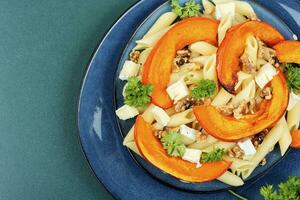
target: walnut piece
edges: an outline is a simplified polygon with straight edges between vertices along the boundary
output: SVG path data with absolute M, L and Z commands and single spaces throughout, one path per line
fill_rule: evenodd
M 130 54 L 130 60 L 133 62 L 138 63 L 139 58 L 140 56 L 140 52 L 138 51 L 133 50 Z
M 263 89 L 260 94 L 260 97 L 265 99 L 268 100 L 272 99 L 272 89 L 269 87 L 267 87 Z
M 178 112 L 182 112 L 195 106 L 202 105 L 204 104 L 204 100 L 200 99 L 190 98 L 192 97 L 188 97 L 184 99 L 179 101 L 175 104 L 175 111 Z

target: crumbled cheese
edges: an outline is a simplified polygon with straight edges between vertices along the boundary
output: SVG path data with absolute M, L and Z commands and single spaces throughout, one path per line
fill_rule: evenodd
M 256 152 L 256 150 L 253 144 L 252 143 L 251 139 L 247 139 L 247 140 L 240 142 L 238 142 L 238 146 L 244 151 L 244 155 L 246 156 L 250 156 L 255 154 Z
M 235 13 L 236 7 L 235 3 L 231 2 L 227 3 L 217 4 L 216 6 L 216 10 L 215 14 L 217 19 L 219 20 L 225 16 L 228 15 L 232 17 L 234 17 Z
M 300 101 L 300 96 L 295 94 L 293 91 L 291 91 L 289 97 L 289 103 L 287 109 L 288 111 L 292 110 L 295 105 Z
M 269 63 L 268 63 L 264 65 L 256 75 L 255 78 L 255 80 L 259 87 L 262 89 L 264 88 L 266 84 L 272 80 L 274 76 L 276 76 L 278 72 L 277 71 L 274 66 Z
M 294 40 L 298 40 L 298 38 L 296 34 L 293 34 L 293 38 Z
M 156 106 L 154 106 L 151 111 L 155 120 L 160 124 L 163 126 L 165 126 L 169 123 L 170 119 L 169 115 L 161 108 Z
M 136 76 L 139 70 L 139 65 L 136 63 L 132 61 L 127 60 L 124 64 L 119 76 L 119 79 L 123 80 L 127 80 L 131 77 Z
M 167 88 L 167 92 L 171 99 L 175 101 L 173 102 L 176 103 L 180 100 L 189 95 L 189 91 L 183 79 L 180 80 L 174 83 Z
M 116 115 L 120 118 L 118 119 L 125 120 L 126 120 L 134 117 L 138 115 L 139 113 L 138 109 L 134 108 L 136 107 L 127 106 L 129 105 L 125 105 L 121 107 L 116 111 Z
M 202 152 L 202 151 L 198 149 L 194 149 L 186 148 L 185 152 L 182 158 L 184 160 L 194 163 L 198 164 L 199 163 Z
M 197 132 L 196 130 L 189 127 L 185 125 L 181 125 L 180 128 L 180 133 L 182 137 L 182 142 L 186 145 L 193 144 L 191 143 L 195 142 L 196 138 L 196 132 Z

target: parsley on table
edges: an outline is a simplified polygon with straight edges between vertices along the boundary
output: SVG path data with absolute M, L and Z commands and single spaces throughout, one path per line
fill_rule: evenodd
M 136 77 L 132 77 L 128 79 L 128 83 L 125 89 L 125 104 L 138 108 L 141 108 L 147 105 L 150 101 L 150 96 L 152 92 L 153 86 L 151 85 L 143 85 L 140 80 Z
M 285 72 L 289 89 L 296 93 L 296 94 L 300 94 L 300 69 L 298 65 L 290 63 L 285 65 L 286 68 Z
M 172 12 L 173 12 L 177 15 L 182 19 L 186 18 L 191 17 L 199 16 L 201 7 L 200 4 L 196 3 L 195 0 L 189 0 L 182 6 L 180 5 L 179 0 L 171 0 Z
M 202 154 L 201 158 L 201 162 L 212 162 L 222 160 L 223 155 L 224 157 L 225 151 L 226 150 L 219 148 L 214 149 L 212 152 L 204 153 Z
M 184 144 L 182 142 L 181 136 L 179 133 L 175 132 L 170 132 L 162 137 L 161 141 L 163 145 L 164 149 L 166 149 L 168 154 L 171 156 L 177 157 L 178 156 L 182 157 L 184 155 L 186 148 Z
M 203 79 L 205 80 L 200 80 L 197 85 L 194 89 L 192 89 L 191 93 L 192 97 L 199 99 L 203 98 L 208 97 L 214 94 L 216 90 L 216 85 L 214 81 L 213 80 Z
M 273 185 L 269 185 L 263 186 L 260 190 L 260 194 L 262 195 L 265 200 L 300 200 L 300 177 L 292 176 L 290 177 L 289 177 L 287 181 L 280 184 L 279 185 L 279 189 L 277 192 L 274 188 Z

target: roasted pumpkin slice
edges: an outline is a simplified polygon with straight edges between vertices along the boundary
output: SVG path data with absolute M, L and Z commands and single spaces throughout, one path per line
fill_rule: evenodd
M 220 84 L 230 93 L 235 93 L 235 85 L 238 81 L 237 72 L 240 71 L 240 57 L 243 53 L 245 49 L 248 36 L 253 35 L 260 39 L 269 46 L 273 46 L 284 40 L 284 38 L 278 31 L 268 24 L 264 22 L 258 21 L 250 21 L 234 27 L 229 30 L 217 51 L 217 73 Z
M 171 157 L 167 154 L 160 141 L 154 136 L 154 132 L 151 125 L 146 122 L 145 121 L 142 116 L 138 116 L 135 125 L 135 141 L 139 150 L 143 157 L 151 163 L 158 168 L 171 175 L 181 180 L 192 182 L 204 182 L 213 180 L 221 176 L 230 167 L 231 163 L 226 161 L 218 161 L 210 163 L 203 163 L 200 168 L 196 168 L 196 164 L 191 163 L 187 161 L 182 160 L 181 158 Z
M 201 126 L 206 130 L 208 134 L 225 141 L 236 141 L 241 139 L 247 137 L 254 135 L 273 125 L 282 117 L 286 110 L 288 103 L 288 94 L 289 94 L 286 81 L 283 73 L 280 71 L 267 86 L 271 87 L 273 96 L 271 100 L 263 100 L 256 114 L 250 115 L 246 115 L 241 119 L 237 120 L 232 116 L 226 116 L 220 113 L 218 109 L 210 105 L 208 106 L 198 106 L 193 108 L 194 113 Z
M 284 41 L 274 46 L 274 48 L 276 51 L 277 58 L 278 58 L 280 62 L 285 63 L 295 63 L 300 64 L 300 42 L 298 41 Z
M 143 67 L 142 76 L 142 82 L 145 84 L 151 84 L 155 87 L 152 92 L 152 103 L 158 106 L 163 108 L 167 108 L 172 107 L 173 103 L 166 91 L 167 85 L 168 85 L 173 64 L 173 60 L 176 54 L 176 51 L 185 47 L 186 46 L 198 41 L 205 41 L 215 45 L 217 44 L 218 21 L 206 18 L 194 17 L 183 20 L 179 22 L 175 25 L 160 39 L 151 52 L 146 61 Z
M 300 130 L 293 130 L 291 133 L 292 138 L 292 142 L 291 147 L 296 148 L 300 148 Z

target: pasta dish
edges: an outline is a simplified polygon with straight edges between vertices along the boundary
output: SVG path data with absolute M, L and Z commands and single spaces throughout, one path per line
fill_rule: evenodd
M 127 120 L 136 117 L 135 123 L 125 138 L 123 144 L 159 169 L 179 179 L 187 182 L 198 183 L 217 180 L 233 186 L 241 186 L 257 167 L 267 164 L 266 155 L 273 150 L 275 145 L 279 144 L 282 157 L 291 146 L 296 148 L 300 148 L 300 133 L 298 129 L 300 118 L 300 43 L 296 40 L 285 40 L 281 33 L 269 24 L 260 20 L 248 2 L 231 0 L 202 0 L 202 5 L 190 0 L 183 6 L 175 0 L 171 1 L 172 11 L 162 14 L 144 36 L 138 41 L 124 64 L 118 78 L 126 82 L 123 89 L 124 105 L 116 110 L 116 114 L 120 120 Z

